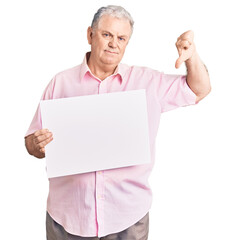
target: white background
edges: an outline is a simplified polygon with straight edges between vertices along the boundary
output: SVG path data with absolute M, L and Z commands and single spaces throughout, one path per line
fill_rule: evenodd
M 157 139 L 157 149 L 156 164 L 150 179 L 154 197 L 150 215 L 150 240 L 171 240 L 175 239 L 186 240 L 235 240 L 235 173 L 234 138 L 235 134 L 234 93 L 234 65 L 235 43 L 234 25 L 235 19 L 233 1 L 180 0 L 176 1 L 172 0 L 157 1 L 153 0 L 137 1 L 126 0 L 112 1 L 89 0 L 85 1 L 72 0 L 10 1 L 0 2 L 0 25 L 1 36 L 0 40 L 1 122 L 1 166 L 0 183 L 1 195 L 0 199 L 1 235 L 6 239 L 45 240 L 45 215 L 48 184 L 45 169 L 45 160 L 34 158 L 28 155 L 24 147 L 24 135 L 31 121 L 44 88 L 56 73 L 81 63 L 85 53 L 89 48 L 86 39 L 86 31 L 97 9 L 108 4 L 122 5 L 131 13 L 135 21 L 134 33 L 127 49 L 123 64 L 147 66 L 169 73 L 185 74 L 184 65 L 178 71 L 174 68 L 177 52 L 174 44 L 179 35 L 189 29 L 194 30 L 197 50 L 209 69 L 213 90 L 209 96 L 196 106 L 183 108 L 163 114 Z

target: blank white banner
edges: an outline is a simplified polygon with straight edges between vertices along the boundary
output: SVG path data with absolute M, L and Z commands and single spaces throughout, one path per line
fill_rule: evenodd
M 46 154 L 47 172 L 48 178 L 102 170 L 131 166 L 150 163 L 150 152 L 147 107 L 145 89 L 131 91 L 110 93 L 97 95 L 91 95 L 68 98 L 45 100 L 40 102 L 43 128 L 48 128 L 53 134 L 53 141 L 46 146 Z

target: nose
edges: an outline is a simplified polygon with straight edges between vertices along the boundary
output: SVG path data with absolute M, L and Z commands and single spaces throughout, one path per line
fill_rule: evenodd
M 116 48 L 117 46 L 117 39 L 113 37 L 113 38 L 110 39 L 108 46 L 111 48 Z

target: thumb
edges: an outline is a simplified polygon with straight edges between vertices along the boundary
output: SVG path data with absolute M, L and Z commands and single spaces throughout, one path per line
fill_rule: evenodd
M 175 64 L 175 68 L 177 68 L 177 70 L 184 61 L 182 56 L 181 56 L 176 60 Z

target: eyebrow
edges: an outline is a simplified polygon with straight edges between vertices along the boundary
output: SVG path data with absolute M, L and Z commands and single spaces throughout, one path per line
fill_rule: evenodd
M 107 33 L 111 35 L 111 36 L 115 35 L 110 32 L 106 30 L 101 30 L 102 33 Z M 128 38 L 128 36 L 126 35 L 118 35 L 118 37 Z

